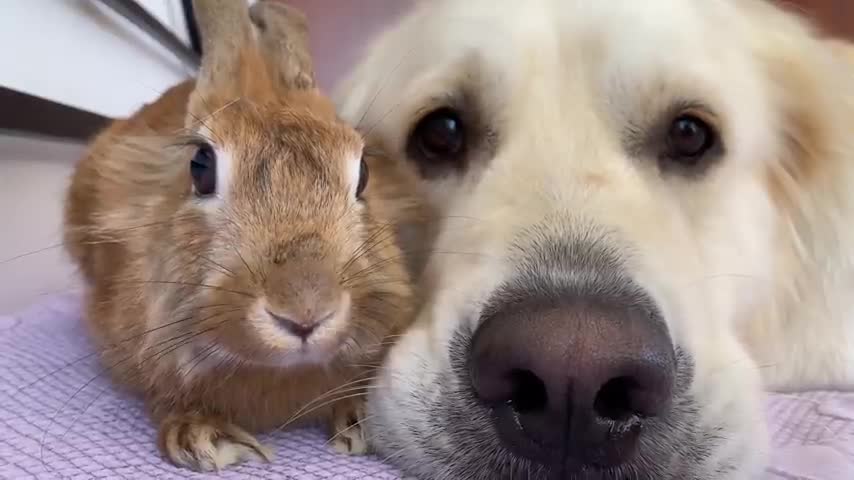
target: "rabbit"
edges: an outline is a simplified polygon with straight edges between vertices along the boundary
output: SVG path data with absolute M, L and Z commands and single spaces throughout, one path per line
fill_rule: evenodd
M 298 11 L 275 0 L 260 0 L 251 6 L 232 0 L 193 0 L 204 52 L 197 78 L 176 85 L 126 119 L 117 120 L 95 137 L 72 175 L 64 211 L 64 244 L 85 281 L 85 317 L 105 367 L 117 384 L 140 396 L 158 430 L 157 446 L 173 464 L 199 471 L 218 470 L 249 459 L 269 461 L 274 453 L 254 435 L 310 420 L 327 423 L 335 451 L 364 454 L 369 446 L 359 424 L 365 392 L 388 344 L 411 322 L 415 294 L 394 227 L 405 218 L 410 205 L 405 178 L 397 178 L 390 160 L 365 154 L 362 136 L 338 117 L 334 107 L 315 84 L 304 16 Z

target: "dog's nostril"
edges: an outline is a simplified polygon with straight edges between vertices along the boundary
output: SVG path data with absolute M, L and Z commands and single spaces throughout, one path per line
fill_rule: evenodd
M 633 398 L 640 387 L 636 380 L 630 377 L 623 376 L 611 379 L 602 386 L 596 396 L 594 402 L 594 408 L 597 415 L 603 418 L 619 422 L 626 421 L 638 413 L 634 404 Z
M 548 402 L 546 387 L 542 380 L 529 370 L 519 370 L 513 369 L 509 375 L 509 379 L 512 385 L 512 393 L 510 399 L 510 406 L 518 413 L 527 413 L 545 410 L 547 406 Z
M 631 462 L 639 448 L 642 428 L 667 411 L 670 405 L 675 374 L 675 353 L 664 323 L 649 315 L 652 309 L 582 298 L 557 301 L 532 297 L 519 304 L 497 309 L 484 318 L 473 336 L 467 363 L 474 395 L 489 411 L 495 430 L 504 446 L 517 455 L 542 463 L 573 464 L 573 468 L 610 467 Z

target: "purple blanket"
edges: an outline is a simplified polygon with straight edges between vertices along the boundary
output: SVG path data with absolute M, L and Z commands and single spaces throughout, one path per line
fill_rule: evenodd
M 202 478 L 206 476 L 174 468 L 159 457 L 153 442 L 155 432 L 144 416 L 138 401 L 118 394 L 105 379 L 97 376 L 99 368 L 79 319 L 79 302 L 75 296 L 54 297 L 15 316 L 0 316 L 0 479 L 181 478 Z M 767 401 L 767 415 L 773 434 L 772 466 L 761 480 L 797 479 L 812 480 L 854 480 L 854 395 L 831 392 L 813 392 L 799 395 L 770 395 Z M 318 479 L 399 479 L 401 475 L 375 458 L 338 456 L 325 447 L 323 435 L 319 431 L 303 430 L 260 438 L 276 449 L 276 460 L 273 464 L 248 463 L 222 471 L 220 478 L 313 480 Z

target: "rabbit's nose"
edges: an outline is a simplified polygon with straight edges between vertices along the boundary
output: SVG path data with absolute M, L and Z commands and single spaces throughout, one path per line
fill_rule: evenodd
M 305 342 L 318 327 L 332 318 L 336 315 L 337 310 L 329 311 L 325 314 L 303 317 L 298 317 L 290 315 L 286 315 L 275 313 L 268 308 L 267 313 L 285 330 L 293 335 L 298 337 Z
M 272 319 L 287 332 L 305 341 L 322 325 L 334 319 L 347 309 L 349 296 L 338 280 L 335 270 L 321 262 L 304 260 L 287 262 L 270 271 L 267 276 L 265 309 Z

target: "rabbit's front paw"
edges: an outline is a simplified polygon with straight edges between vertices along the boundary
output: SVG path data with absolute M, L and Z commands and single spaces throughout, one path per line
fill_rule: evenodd
M 254 458 L 265 461 L 272 460 L 272 452 L 261 444 L 251 435 L 242 429 L 232 424 L 194 415 L 183 415 L 179 416 L 171 416 L 160 424 L 159 445 L 164 455 L 175 465 L 185 467 L 202 472 L 218 471 L 230 465 Z
M 364 401 L 352 401 L 333 408 L 333 415 L 331 425 L 331 434 L 330 443 L 335 451 L 342 454 L 355 455 L 363 455 L 368 453 L 368 444 L 361 424 L 365 417 L 364 405 Z

